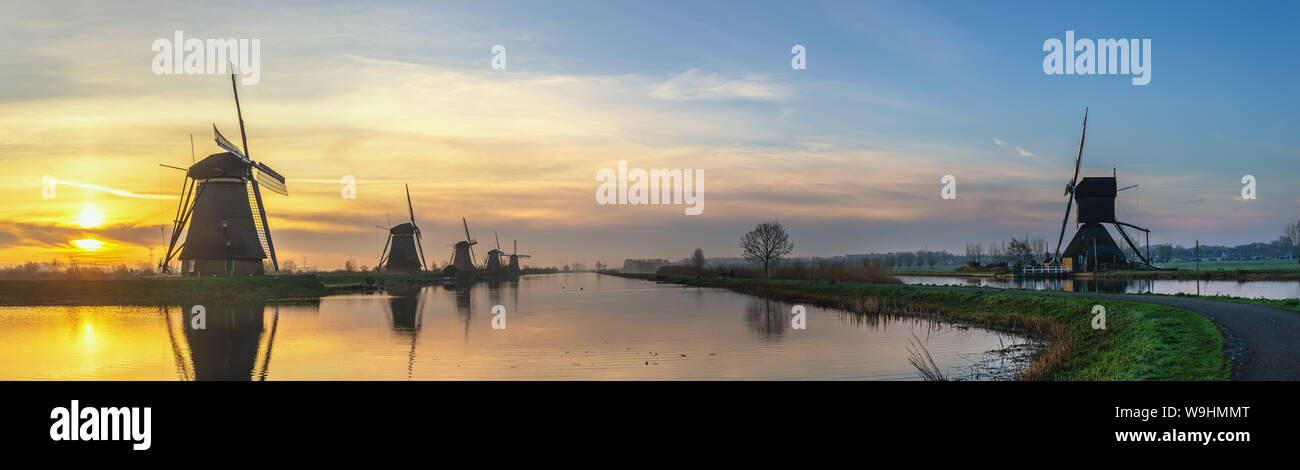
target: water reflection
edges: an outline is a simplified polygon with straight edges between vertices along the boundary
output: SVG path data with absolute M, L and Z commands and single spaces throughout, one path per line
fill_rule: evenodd
M 979 277 L 923 276 L 903 275 L 895 277 L 907 284 L 945 285 L 1043 290 L 1057 290 L 1069 292 L 1140 293 L 1164 294 L 1217 295 L 1238 297 L 1279 299 L 1300 298 L 1300 281 L 1216 280 L 1176 280 L 1160 279 L 1156 280 L 1090 279 L 999 278 Z
M 410 346 L 408 355 L 407 374 L 408 379 L 413 378 L 415 365 L 417 343 L 419 338 L 419 331 L 422 325 L 423 313 L 423 298 L 420 294 L 420 290 L 401 292 L 394 292 L 388 302 L 387 307 L 394 331 L 399 337 L 409 337 Z
M 278 307 L 273 308 L 273 322 L 269 334 L 266 334 L 265 319 L 266 304 L 261 301 L 249 301 L 235 302 L 228 301 L 184 305 L 180 312 L 189 312 L 178 320 L 183 334 L 177 336 L 173 331 L 172 309 L 164 308 L 174 359 L 177 363 L 177 375 L 183 380 L 236 380 L 265 379 L 268 373 L 275 335 L 278 327 Z
M 745 304 L 745 321 L 747 326 L 757 337 L 766 342 L 779 342 L 784 334 L 790 318 L 786 315 L 787 311 L 781 302 L 760 298 L 751 298 Z
M 524 277 L 516 281 L 330 296 L 313 303 L 205 302 L 205 326 L 194 328 L 191 304 L 162 307 L 118 306 L 82 307 L 0 307 L 0 379 L 257 380 L 339 380 L 343 379 L 420 380 L 459 379 L 599 380 L 844 379 L 915 380 L 917 373 L 906 361 L 905 343 L 912 332 L 929 339 L 927 346 L 945 372 L 960 375 L 987 352 L 1014 340 L 990 331 L 950 325 L 926 318 L 893 316 L 883 302 L 860 306 L 865 315 L 806 306 L 807 330 L 791 328 L 791 304 L 715 289 L 688 288 L 584 273 Z M 491 329 L 491 305 L 506 305 L 509 318 L 507 330 Z

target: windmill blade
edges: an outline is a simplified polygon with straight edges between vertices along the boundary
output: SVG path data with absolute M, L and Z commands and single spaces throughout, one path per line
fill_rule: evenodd
M 463 224 L 466 235 L 466 241 L 469 246 L 468 248 L 471 256 L 471 263 L 474 258 L 472 246 L 476 243 L 472 238 L 468 229 L 466 218 L 462 217 Z
M 1071 192 L 1067 204 L 1067 208 L 1062 223 L 1060 234 L 1058 236 L 1058 243 L 1055 252 L 1055 259 L 1060 260 L 1060 247 L 1063 240 L 1063 236 L 1067 225 L 1075 193 Z
M 249 182 L 247 188 L 252 194 L 252 198 L 250 201 L 250 209 L 254 218 L 254 226 L 259 236 L 259 241 L 269 256 L 272 262 L 273 269 L 278 273 L 278 260 L 276 255 L 260 190 L 261 185 L 255 182 Z M 248 168 L 248 173 L 253 173 L 252 168 Z
M 1117 190 L 1117 192 L 1135 188 L 1139 186 L 1140 185 L 1135 184 L 1135 185 L 1128 186 Z
M 255 180 L 262 186 L 273 192 L 284 196 L 288 196 L 287 188 L 284 177 L 267 166 L 259 162 L 254 164 L 255 170 Z
M 424 270 L 428 272 L 428 268 L 423 251 L 422 244 L 422 239 L 421 234 L 418 228 L 413 226 L 415 234 L 415 239 L 420 258 L 421 264 Z
M 410 216 L 410 220 L 413 226 L 415 225 L 414 217 L 413 212 L 413 207 L 411 201 L 409 190 L 409 185 L 405 185 L 406 189 L 406 194 L 408 202 L 408 209 Z
M 500 250 L 499 237 L 495 231 L 494 233 L 494 237 L 496 240 L 496 247 L 499 252 L 502 250 Z
M 1071 182 L 1071 188 L 1077 184 L 1081 163 L 1081 158 L 1084 146 L 1086 135 L 1086 125 L 1088 114 L 1088 108 L 1085 106 L 1085 116 L 1083 122 L 1079 146 L 1076 158 L 1076 162 L 1073 175 Z
M 392 238 L 391 232 L 386 239 L 385 245 L 381 252 L 381 255 L 377 265 L 376 264 L 376 269 L 381 268 L 384 264 L 388 254 L 388 248 Z
M 215 143 L 221 148 L 233 154 L 245 162 L 251 164 L 251 162 L 241 149 L 236 145 L 227 140 L 219 131 L 213 123 L 213 129 L 215 136 Z

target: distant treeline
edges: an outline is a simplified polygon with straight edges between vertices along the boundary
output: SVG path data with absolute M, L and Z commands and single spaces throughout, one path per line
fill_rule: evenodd
M 844 257 L 831 258 L 797 258 L 790 260 L 784 260 L 773 267 L 769 276 L 780 279 L 813 280 L 896 284 L 901 282 L 890 276 L 892 267 L 870 260 L 862 259 L 851 262 Z M 711 258 L 702 269 L 688 263 L 664 265 L 654 271 L 658 274 L 691 277 L 728 277 L 760 279 L 764 277 L 761 267 L 751 264 L 738 264 L 714 265 Z
M 1257 242 L 1229 247 L 1224 245 L 1200 245 L 1200 259 L 1205 260 L 1290 259 L 1295 257 L 1294 246 L 1287 237 L 1281 237 L 1271 242 Z M 1151 256 L 1158 262 L 1192 260 L 1196 259 L 1195 246 L 1190 247 L 1181 245 L 1160 244 L 1151 246 Z
M 120 264 L 113 266 L 104 266 L 65 262 L 61 261 L 56 258 L 46 263 L 41 263 L 29 261 L 19 265 L 0 268 L 0 280 L 123 280 L 135 278 L 141 276 L 155 276 L 155 267 L 147 263 L 140 263 L 135 266 Z

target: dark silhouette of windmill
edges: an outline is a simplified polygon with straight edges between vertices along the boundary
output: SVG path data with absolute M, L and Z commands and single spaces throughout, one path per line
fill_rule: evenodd
M 235 276 L 264 273 L 263 260 L 270 256 L 273 270 L 278 272 L 278 264 L 260 191 L 263 186 L 275 193 L 288 196 L 284 177 L 267 166 L 250 158 L 234 73 L 231 77 L 244 150 L 230 142 L 213 126 L 216 144 L 227 152 L 209 155 L 187 169 L 167 252 L 160 264 L 160 271 L 169 272 L 172 259 L 182 260 L 182 274 Z
M 501 261 L 501 256 L 504 252 L 500 249 L 499 242 L 499 237 L 494 231 L 494 237 L 496 241 L 496 248 L 489 250 L 484 266 L 486 271 L 494 274 L 501 273 L 504 267 Z
M 470 235 L 466 219 L 462 218 L 465 234 L 465 240 L 454 243 L 451 263 L 445 271 L 451 275 L 471 275 L 477 271 L 474 261 L 472 248 L 477 242 Z
M 419 272 L 427 267 L 423 253 L 421 239 L 421 233 L 414 219 L 414 214 L 409 191 L 409 185 L 406 185 L 406 192 L 410 222 L 399 224 L 388 229 L 389 233 L 378 265 L 391 272 Z
M 1066 184 L 1065 193 L 1068 197 L 1067 206 L 1054 256 L 1054 264 L 1070 258 L 1072 265 L 1088 270 L 1133 268 L 1140 269 L 1151 269 L 1148 256 L 1144 255 L 1125 231 L 1125 226 L 1145 233 L 1149 242 L 1150 230 L 1117 220 L 1115 214 L 1115 203 L 1119 190 L 1115 173 L 1110 177 L 1078 177 L 1085 138 L 1088 112 L 1086 108 L 1073 178 Z M 1078 205 L 1076 216 L 1077 232 L 1062 254 L 1061 245 L 1072 207 L 1077 199 Z M 1117 244 L 1103 224 L 1112 224 L 1138 259 L 1137 263 L 1129 261 L 1121 247 Z M 1134 185 L 1122 189 L 1131 189 Z
M 514 241 L 513 253 L 508 256 L 509 262 L 507 269 L 511 274 L 518 274 L 520 270 L 519 258 L 530 258 L 532 255 L 522 255 L 517 253 L 517 240 Z

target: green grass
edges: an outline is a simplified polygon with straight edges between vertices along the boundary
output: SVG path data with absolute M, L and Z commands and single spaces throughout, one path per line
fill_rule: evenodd
M 225 278 L 149 278 L 134 280 L 55 280 L 33 281 L 0 281 L 0 305 L 44 305 L 67 304 L 87 305 L 102 304 L 153 304 L 167 302 L 182 302 L 203 299 L 282 299 L 316 297 L 327 294 L 328 290 L 314 274 L 277 277 L 264 276 Z
M 241 277 L 197 278 L 144 278 L 133 280 L 82 280 L 0 281 L 0 305 L 150 305 L 201 300 L 247 300 L 254 299 L 273 300 L 315 298 L 327 295 L 360 290 L 368 277 L 382 282 L 390 291 L 442 283 L 442 272 L 415 273 L 339 272 L 341 273 L 305 274 L 277 276 L 265 275 Z M 546 270 L 525 270 L 524 274 L 550 272 Z
M 915 287 L 781 280 L 665 278 L 648 275 L 634 277 L 708 287 L 720 287 L 760 296 L 862 312 L 862 305 L 881 301 L 909 311 L 933 312 L 948 318 L 999 327 L 1012 327 L 1025 333 L 1049 338 L 1050 347 L 1039 354 L 1021 378 L 1036 380 L 1227 380 L 1230 364 L 1225 360 L 1223 335 L 1209 319 L 1183 309 L 1135 302 L 1016 294 L 924 289 Z M 1101 305 L 1106 308 L 1107 329 L 1094 331 L 1091 326 L 1093 305 Z
M 1202 260 L 1199 267 L 1203 271 L 1225 270 L 1232 271 L 1240 270 L 1259 271 L 1300 272 L 1300 264 L 1295 260 L 1240 260 L 1218 261 L 1206 261 Z M 1163 267 L 1195 271 L 1197 262 L 1191 261 L 1178 261 L 1174 262 L 1157 263 Z

